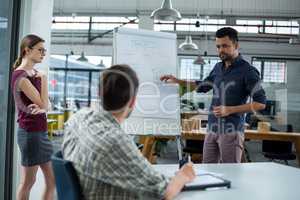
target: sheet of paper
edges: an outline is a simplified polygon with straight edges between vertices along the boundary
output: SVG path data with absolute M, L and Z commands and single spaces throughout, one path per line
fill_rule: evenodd
M 202 185 L 211 184 L 223 183 L 223 180 L 220 179 L 209 174 L 204 174 L 206 175 L 197 175 L 195 179 L 190 183 L 186 184 L 186 186 Z
M 211 171 L 200 170 L 196 170 L 196 176 L 201 176 L 209 174 L 212 175 L 220 177 L 223 177 L 224 175 L 219 173 L 209 172 Z M 172 177 L 175 176 L 175 175 L 177 171 L 175 172 L 171 170 L 166 173 L 163 174 L 168 177 Z

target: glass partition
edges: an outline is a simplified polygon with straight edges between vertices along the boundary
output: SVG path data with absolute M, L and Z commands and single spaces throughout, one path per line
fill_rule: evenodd
M 10 76 L 12 69 L 12 62 L 15 57 L 18 38 L 17 33 L 19 19 L 18 18 L 19 8 L 18 6 L 20 2 L 15 0 L 0 0 L 0 68 L 0 127 L 0 199 L 4 199 L 9 200 L 12 198 L 12 185 L 13 154 L 13 142 L 14 134 L 13 130 L 14 122 L 14 115 L 10 87 Z

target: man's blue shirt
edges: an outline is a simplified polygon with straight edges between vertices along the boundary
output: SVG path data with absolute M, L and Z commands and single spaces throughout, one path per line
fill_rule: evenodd
M 207 77 L 202 81 L 195 81 L 198 86 L 197 92 L 207 92 L 213 88 L 213 97 L 209 111 L 210 110 L 208 118 L 208 132 L 219 133 L 229 133 L 244 132 L 244 113 L 237 113 L 224 117 L 216 117 L 212 112 L 214 106 L 236 106 L 246 104 L 249 97 L 255 102 L 265 104 L 266 100 L 265 92 L 261 86 L 261 82 L 259 73 L 257 69 L 251 65 L 239 55 L 234 61 L 231 66 L 225 68 L 225 63 L 221 62 L 217 63 L 213 69 Z

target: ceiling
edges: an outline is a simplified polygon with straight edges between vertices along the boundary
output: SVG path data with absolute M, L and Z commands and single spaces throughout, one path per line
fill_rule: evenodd
M 182 15 L 190 15 L 194 16 L 198 15 L 203 16 L 209 15 L 210 16 L 231 16 L 260 17 L 269 18 L 267 17 L 290 18 L 300 18 L 300 0 L 224 0 L 173 0 L 172 3 L 174 8 L 178 9 Z M 75 0 L 54 0 L 54 15 L 71 15 L 72 13 L 76 13 L 76 15 L 108 15 L 112 14 L 116 15 L 148 15 L 155 9 L 161 6 L 162 0 Z
M 205 16 L 225 18 L 229 21 L 235 17 L 254 18 L 260 18 L 265 19 L 269 18 L 276 19 L 296 19 L 300 21 L 300 0 L 219 0 L 172 0 L 173 7 L 177 9 L 183 16 L 196 17 L 204 18 Z M 149 16 L 153 10 L 161 6 L 162 0 L 75 0 L 54 0 L 54 16 L 76 15 L 77 16 L 101 16 L 105 15 L 122 16 L 129 16 L 144 15 Z M 68 43 L 86 43 L 88 31 L 80 31 L 76 30 L 71 32 L 65 31 L 52 31 L 52 41 L 57 44 Z M 288 43 L 289 36 L 282 37 L 278 35 L 259 35 L 259 38 L 263 41 L 267 41 L 281 43 L 281 42 Z M 92 42 L 95 43 L 101 43 L 101 45 L 111 45 L 111 40 L 104 37 Z M 240 38 L 246 41 L 251 40 L 258 41 L 258 34 L 253 36 L 248 34 Z M 193 35 L 193 39 L 202 40 L 206 37 L 198 33 L 194 33 L 197 35 Z M 186 33 L 182 33 L 178 32 L 178 39 L 184 39 Z M 111 34 L 106 34 L 107 38 L 111 38 Z M 214 33 L 212 37 L 214 40 Z

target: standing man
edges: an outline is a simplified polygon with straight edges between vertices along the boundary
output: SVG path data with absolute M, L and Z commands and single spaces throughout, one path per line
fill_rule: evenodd
M 245 60 L 242 57 L 239 53 L 238 33 L 235 29 L 228 27 L 220 28 L 216 33 L 216 45 L 218 54 L 222 62 L 217 63 L 209 75 L 202 81 L 198 81 L 192 82 L 178 79 L 171 75 L 162 76 L 160 80 L 176 83 L 187 86 L 200 92 L 207 92 L 213 89 L 213 97 L 208 118 L 208 126 L 207 133 L 205 137 L 203 153 L 203 163 L 237 163 L 241 162 L 241 158 L 243 150 L 244 134 L 244 113 L 264 109 L 266 100 L 265 93 L 260 84 L 260 79 L 259 72 Z M 248 97 L 252 97 L 250 103 L 247 103 Z

